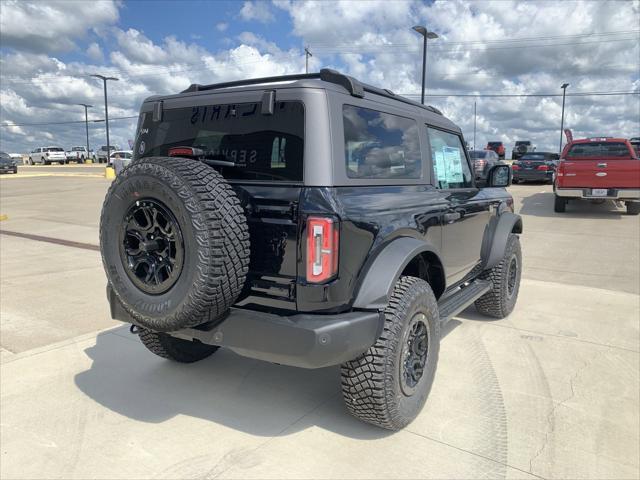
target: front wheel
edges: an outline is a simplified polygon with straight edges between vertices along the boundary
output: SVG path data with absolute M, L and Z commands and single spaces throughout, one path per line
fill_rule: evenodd
M 205 344 L 197 341 L 190 341 L 176 338 L 166 334 L 144 329 L 140 329 L 138 333 L 141 341 L 146 348 L 153 353 L 163 358 L 182 363 L 192 363 L 201 360 L 210 356 L 217 351 L 219 347 Z
M 382 332 L 375 344 L 357 358 L 341 365 L 342 390 L 344 401 L 349 412 L 358 419 L 389 430 L 399 430 L 411 422 L 420 412 L 425 403 L 434 379 L 439 352 L 440 328 L 438 309 L 435 297 L 428 283 L 418 278 L 406 276 L 399 279 L 384 313 L 385 320 Z
M 522 259 L 521 248 L 518 236 L 510 233 L 503 257 L 497 265 L 481 274 L 481 278 L 491 281 L 493 289 L 475 301 L 476 309 L 482 314 L 496 318 L 504 318 L 512 312 L 515 306 L 518 296 L 521 277 L 522 265 Z

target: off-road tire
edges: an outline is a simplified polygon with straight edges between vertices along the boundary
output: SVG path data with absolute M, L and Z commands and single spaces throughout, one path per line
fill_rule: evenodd
M 110 284 L 118 300 L 139 325 L 155 331 L 168 332 L 220 320 L 239 295 L 246 280 L 250 255 L 248 227 L 244 212 L 233 190 L 215 170 L 199 161 L 183 158 L 161 157 L 147 157 L 134 162 L 117 176 L 107 194 L 102 208 L 100 228 L 100 241 L 103 264 Z M 121 251 L 126 212 L 145 199 L 161 202 L 173 216 L 180 231 L 183 244 L 182 269 L 168 290 L 157 293 L 146 292 L 135 283 Z
M 626 202 L 626 213 L 629 215 L 639 215 L 640 213 L 640 202 Z
M 398 280 L 384 313 L 384 323 L 382 333 L 374 345 L 357 358 L 341 365 L 342 391 L 347 410 L 357 418 L 365 422 L 390 430 L 399 430 L 414 420 L 423 407 L 432 385 L 438 360 L 440 335 L 440 324 L 437 303 L 432 290 L 426 281 L 414 277 L 404 276 Z M 423 313 L 428 325 L 427 355 L 424 371 L 411 395 L 406 394 L 402 385 L 403 352 L 413 317 L 419 313 Z
M 475 301 L 475 306 L 478 312 L 488 316 L 500 319 L 504 318 L 512 312 L 516 303 L 519 291 L 522 269 L 522 259 L 521 248 L 518 235 L 510 234 L 507 243 L 503 257 L 497 265 L 481 274 L 480 278 L 491 281 L 493 289 Z M 511 271 L 514 267 L 512 263 L 515 259 L 515 284 L 510 288 L 509 283 Z
M 557 213 L 563 213 L 566 211 L 566 207 L 567 201 L 565 198 L 555 195 L 554 196 L 554 211 Z
M 140 329 L 138 334 L 143 345 L 151 352 L 163 358 L 182 363 L 192 363 L 201 360 L 210 356 L 217 351 L 219 347 L 205 344 L 197 341 L 190 341 L 173 337 L 165 333 L 161 333 L 145 329 Z

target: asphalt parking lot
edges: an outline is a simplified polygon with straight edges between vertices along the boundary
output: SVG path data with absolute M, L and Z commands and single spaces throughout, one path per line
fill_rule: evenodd
M 402 432 L 391 433 L 358 422 L 348 415 L 341 404 L 338 367 L 309 371 L 249 360 L 225 350 L 195 365 L 176 365 L 148 353 L 126 327 L 110 319 L 104 292 L 105 277 L 97 250 L 99 213 L 109 182 L 101 177 L 103 166 L 71 166 L 61 167 L 20 167 L 20 175 L 0 177 L 0 255 L 0 375 L 0 478 L 638 478 L 640 474 L 640 217 L 630 217 L 612 203 L 570 205 L 566 214 L 553 214 L 553 196 L 550 185 L 516 185 L 509 188 L 524 219 L 523 249 L 524 269 L 520 298 L 513 314 L 505 320 L 489 321 L 470 308 L 446 325 L 434 387 L 419 418 Z

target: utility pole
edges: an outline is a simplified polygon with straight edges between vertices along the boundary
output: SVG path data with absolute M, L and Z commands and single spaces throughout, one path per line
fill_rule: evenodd
M 476 144 L 476 103 L 478 102 L 474 101 L 474 121 L 473 140 L 473 150 L 476 150 L 475 146 Z
M 83 104 L 85 103 L 80 103 L 79 106 L 83 106 L 85 111 L 85 117 L 86 139 L 86 147 L 87 149 L 85 161 L 89 159 L 90 151 L 89 141 L 88 128 L 88 116 L 87 109 L 93 107 L 93 105 Z
M 308 46 L 306 46 L 304 50 L 305 52 L 305 64 L 306 68 L 305 69 L 305 73 L 309 74 L 309 57 L 311 57 L 313 56 L 311 52 L 310 51 Z
M 569 83 L 563 83 L 560 88 L 564 89 L 563 90 L 562 107 L 561 122 L 560 137 L 559 152 L 560 156 L 562 154 L 563 132 L 564 115 L 565 105 L 566 88 L 569 86 Z
M 108 77 L 101 75 L 97 74 L 93 74 L 92 77 L 98 78 L 103 81 L 104 92 L 105 114 L 106 133 L 107 147 L 107 163 L 109 162 L 110 152 L 109 126 L 108 112 L 107 89 L 107 81 L 110 80 L 118 81 L 119 79 L 115 77 Z
M 427 47 L 427 39 L 434 39 L 439 37 L 436 33 L 428 31 L 426 27 L 418 25 L 411 28 L 423 36 L 423 51 L 422 74 L 422 84 L 421 99 L 421 103 L 424 104 L 425 97 L 426 81 L 426 69 Z

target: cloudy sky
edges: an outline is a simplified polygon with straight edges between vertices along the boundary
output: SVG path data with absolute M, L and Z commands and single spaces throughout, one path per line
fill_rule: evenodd
M 569 82 L 565 123 L 578 137 L 599 135 L 640 136 L 640 95 L 580 95 L 587 93 L 640 92 L 640 1 L 621 2 L 401 1 L 254 1 L 222 2 L 196 1 L 1 1 L 0 8 L 0 150 L 22 153 L 38 146 L 55 144 L 65 147 L 84 144 L 84 110 L 77 103 L 91 103 L 90 119 L 104 119 L 103 84 L 89 75 L 95 72 L 120 78 L 109 84 L 109 108 L 112 143 L 125 147 L 134 134 L 136 113 L 142 100 L 151 94 L 179 92 L 191 83 L 213 83 L 227 80 L 305 72 L 304 46 L 311 49 L 310 71 L 330 66 L 370 83 L 419 100 L 421 71 L 421 37 L 410 27 L 422 23 L 441 37 L 428 43 L 427 102 L 437 107 L 461 126 L 469 143 L 473 144 L 473 102 L 477 102 L 477 146 L 482 147 L 490 140 L 502 140 L 510 151 L 516 139 L 531 139 L 541 151 L 558 149 L 561 99 L 560 84 Z M 91 123 L 90 140 L 92 147 L 105 143 L 104 123 Z M 512 96 L 524 94 L 543 95 L 531 97 Z

